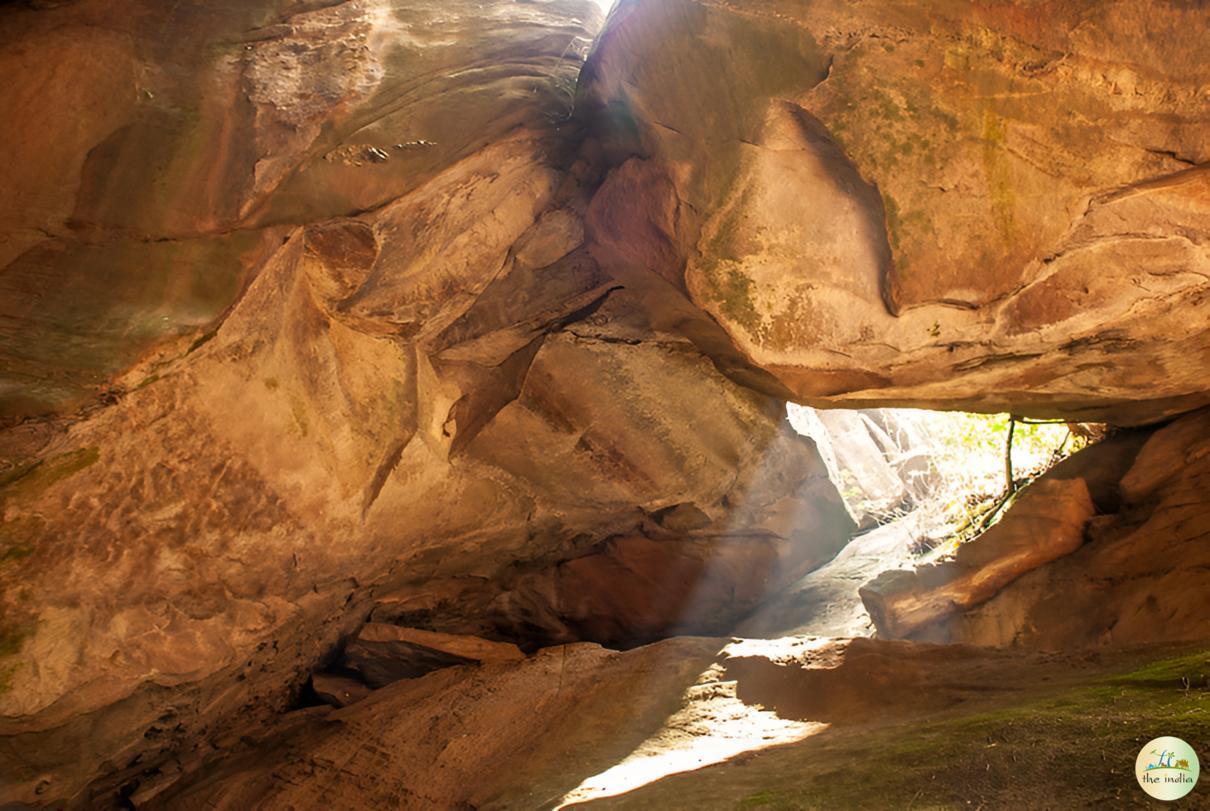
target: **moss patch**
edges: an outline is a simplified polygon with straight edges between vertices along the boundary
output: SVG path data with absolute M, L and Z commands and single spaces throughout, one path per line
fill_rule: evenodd
M 1011 239 L 1014 229 L 1014 212 L 1016 196 L 1012 180 L 1011 169 L 1004 153 L 1004 146 L 1007 135 L 1007 124 L 1005 120 L 991 111 L 987 111 L 984 115 L 982 135 L 984 169 L 993 218 L 1002 237 L 1006 240 Z
M 921 806 L 943 808 L 1031 806 L 1048 795 L 1057 807 L 1090 807 L 1134 796 L 1133 762 L 1139 748 L 1152 737 L 1168 733 L 1192 741 L 1210 740 L 1210 695 L 1204 688 L 1204 675 L 1210 668 L 1210 655 L 1200 654 L 1159 663 L 1100 683 L 1067 690 L 1049 699 L 910 729 L 897 728 L 851 740 L 847 766 L 811 779 L 809 789 L 772 790 L 759 794 L 763 807 L 786 808 L 886 808 L 915 798 Z M 1184 689 L 1180 680 L 1201 675 L 1203 689 Z
M 754 329 L 759 323 L 760 316 L 752 297 L 754 284 L 750 278 L 741 271 L 733 269 L 726 272 L 716 290 L 720 308 L 726 317 L 750 330 Z
M 100 457 L 99 447 L 84 447 L 31 465 L 24 474 L 10 481 L 0 492 L 6 500 L 26 500 L 36 496 L 58 483 L 96 463 Z
M 1147 805 L 1134 776 L 1134 761 L 1141 747 L 1154 736 L 1173 735 L 1197 745 L 1210 739 L 1210 690 L 1204 681 L 1210 670 L 1210 651 L 1161 660 L 1142 668 L 1096 676 L 1030 698 L 1006 697 L 1004 705 L 967 714 L 881 727 L 837 727 L 800 744 L 769 750 L 736 765 L 708 768 L 687 777 L 669 779 L 633 793 L 617 807 L 662 807 L 663 798 L 711 796 L 705 807 L 788 809 L 879 809 L 912 807 L 921 809 L 1134 807 Z

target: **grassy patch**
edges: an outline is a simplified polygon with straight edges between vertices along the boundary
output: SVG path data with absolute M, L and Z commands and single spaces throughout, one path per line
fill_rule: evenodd
M 777 802 L 777 796 L 771 791 L 760 791 L 742 799 L 738 804 L 738 808 L 744 809 L 751 808 L 766 807 Z
M 1017 705 L 929 723 L 841 734 L 831 744 L 805 748 L 800 756 L 812 758 L 802 774 L 786 773 L 783 785 L 766 788 L 738 800 L 738 808 L 901 808 L 910 804 L 915 808 L 1105 807 L 1146 800 L 1135 783 L 1134 761 L 1140 748 L 1151 738 L 1169 734 L 1197 744 L 1210 739 L 1210 692 L 1203 681 L 1210 668 L 1210 654 L 1204 652 L 1159 662 L 1127 673 L 1108 676 Z

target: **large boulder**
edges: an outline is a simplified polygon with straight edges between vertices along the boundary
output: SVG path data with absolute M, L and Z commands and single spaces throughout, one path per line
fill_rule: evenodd
M 706 638 L 678 638 L 622 654 L 585 643 L 548 649 L 520 662 L 487 665 L 477 669 L 450 668 L 385 687 L 347 708 L 329 712 L 326 708 L 286 716 L 271 728 L 253 732 L 203 774 L 176 787 L 150 781 L 134 796 L 140 807 L 167 811 L 324 808 L 351 811 L 369 806 L 400 809 L 509 808 L 552 808 L 581 781 L 622 761 L 682 705 L 685 690 L 702 678 L 725 641 Z
M 909 570 L 889 570 L 861 588 L 860 595 L 881 637 L 898 639 L 913 635 L 922 629 L 989 600 L 1019 577 L 1081 548 L 1086 526 L 1096 511 L 1084 479 L 1044 479 L 1028 487 L 1000 521 L 978 537 L 963 544 L 951 558 Z
M 469 636 L 448 634 L 377 623 L 366 623 L 345 649 L 341 664 L 357 673 L 368 686 L 378 688 L 399 680 L 415 678 L 441 668 L 471 664 L 516 661 L 525 657 L 516 645 Z
M 176 353 L 215 324 L 291 227 L 376 209 L 518 129 L 551 133 L 570 110 L 576 75 L 602 15 L 589 0 L 501 4 L 487 25 L 481 3 L 353 2 L 309 4 L 275 0 L 213 6 L 125 0 L 81 0 L 34 10 L 11 3 L 0 10 L 0 70 L 15 79 L 0 90 L 0 174 L 6 191 L 0 203 L 0 419 L 71 410 L 109 392 L 113 376 L 150 352 Z M 488 66 L 469 79 L 462 68 L 471 64 Z
M 1210 219 L 1210 100 L 1203 91 L 1210 77 L 1203 51 L 1204 10 L 1197 5 L 1079 2 L 1048 6 L 900 0 L 835 4 L 729 3 L 710 0 L 622 0 L 585 69 L 580 102 L 615 170 L 595 198 L 588 225 L 597 256 L 677 288 L 721 327 L 733 346 L 713 351 L 723 368 L 744 368 L 745 381 L 814 405 L 902 404 L 1142 424 L 1210 402 L 1204 381 L 1210 362 L 1208 286 Z

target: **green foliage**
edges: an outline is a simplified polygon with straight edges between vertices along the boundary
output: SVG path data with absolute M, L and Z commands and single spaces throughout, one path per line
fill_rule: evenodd
M 938 507 L 944 522 L 954 528 L 945 552 L 976 536 L 999 519 L 1012 503 L 1016 490 L 1086 444 L 1085 440 L 1071 434 L 1065 424 L 1038 424 L 1018 421 L 1012 430 L 1012 463 L 1015 488 L 1010 488 L 1006 479 L 1005 458 L 1011 420 L 1008 414 L 983 414 L 953 413 L 931 425 L 933 438 L 937 445 L 933 460 L 937 475 L 945 482 L 944 491 L 948 494 Z
M 16 477 L 9 476 L 7 481 L 0 484 L 3 488 L 3 496 L 10 500 L 32 497 L 74 474 L 88 468 L 99 460 L 99 449 L 95 447 L 86 447 L 47 460 L 38 462 L 24 467 Z
M 742 799 L 738 804 L 738 808 L 744 809 L 749 808 L 766 807 L 778 801 L 777 795 L 773 791 L 764 790 L 756 793 Z
M 1210 656 L 1203 651 L 1116 674 L 1105 674 L 1028 694 L 973 712 L 958 711 L 910 724 L 864 730 L 859 728 L 801 748 L 802 768 L 785 758 L 776 762 L 776 771 L 764 768 L 758 759 L 745 768 L 769 779 L 767 787 L 738 801 L 736 807 L 777 809 L 996 808 L 1032 807 L 1043 795 L 1052 802 L 1047 807 L 1120 807 L 1123 797 L 1135 796 L 1134 759 L 1141 744 L 1154 735 L 1171 734 L 1189 741 L 1206 740 L 1210 732 L 1210 692 L 1192 679 L 1210 669 Z

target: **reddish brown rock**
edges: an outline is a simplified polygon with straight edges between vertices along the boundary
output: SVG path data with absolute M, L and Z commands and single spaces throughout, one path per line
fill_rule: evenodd
M 343 665 L 357 672 L 369 687 L 378 688 L 402 679 L 416 678 L 434 670 L 458 665 L 515 661 L 525 657 L 516 645 L 486 640 L 478 637 L 446 634 L 379 623 L 368 623 L 345 648 Z
M 620 762 L 682 704 L 682 693 L 709 667 L 723 643 L 713 639 L 676 639 L 622 654 L 586 644 L 547 649 L 524 661 L 483 666 L 471 675 L 457 667 L 389 685 L 350 707 L 299 720 L 272 738 L 275 742 L 217 764 L 201 779 L 139 805 L 150 809 L 277 809 L 317 807 L 354 810 L 370 805 L 395 808 L 542 807 L 554 805 L 581 780 Z
M 539 643 L 589 638 L 632 644 L 674 632 L 722 632 L 774 590 L 836 553 L 854 529 L 816 448 L 785 426 L 783 401 L 935 403 L 1143 423 L 1206 402 L 1205 102 L 1196 9 L 1074 3 L 1023 16 L 1010 6 L 889 0 L 832 7 L 680 0 L 622 3 L 582 85 L 583 120 L 570 119 L 576 78 L 600 16 L 587 1 L 168 4 L 134 0 L 84 0 L 38 10 L 9 3 L 0 10 L 0 64 L 15 78 L 0 91 L 0 171 L 13 182 L 0 206 L 0 402 L 3 420 L 46 414 L 0 435 L 0 796 L 4 801 L 90 807 L 130 796 L 145 805 L 187 776 L 179 807 L 322 802 L 320 783 L 292 777 L 384 742 L 338 780 L 350 805 L 480 803 L 517 786 L 473 790 L 471 775 L 527 776 L 510 730 L 531 741 L 575 737 L 572 699 L 616 689 L 596 718 L 610 730 L 617 697 L 647 699 L 596 667 L 619 659 L 662 682 L 640 716 L 663 719 L 704 658 L 697 642 L 670 674 L 649 654 L 566 649 L 530 660 L 410 678 L 338 713 L 286 710 L 366 618 Z M 1205 637 L 1201 415 L 1157 432 L 1120 488 L 1121 512 L 1093 525 L 1094 544 L 1012 583 L 936 630 L 960 639 L 1059 645 Z M 460 692 L 489 702 L 471 724 L 448 710 Z M 538 800 L 553 800 L 580 766 L 570 755 Z M 217 761 L 246 752 L 258 740 L 267 773 Z M 620 734 L 594 761 L 624 755 L 636 741 Z M 395 723 L 388 693 L 419 713 Z M 497 676 L 517 691 L 492 698 Z
M 745 378 L 808 404 L 859 407 L 897 404 L 1107 420 L 1119 424 L 1151 422 L 1206 403 L 1210 312 L 1207 305 L 1210 101 L 1202 91 L 1210 78 L 1199 35 L 1204 11 L 1189 5 L 1075 2 L 1047 6 L 882 0 L 830 5 L 710 0 L 622 2 L 587 65 L 580 99 L 615 169 L 598 194 L 589 222 L 596 256 L 668 281 L 711 315 L 747 361 L 775 379 Z M 712 349 L 726 370 L 741 366 L 730 354 Z
M 104 404 L 6 436 L 0 553 L 0 761 L 0 796 L 14 801 L 90 805 L 159 773 L 191 771 L 297 702 L 310 677 L 369 616 L 416 603 L 445 581 L 474 596 L 426 608 L 424 626 L 469 633 L 510 631 L 523 640 L 543 639 L 516 614 L 491 608 L 526 574 L 559 569 L 618 538 L 642 536 L 658 545 L 651 554 L 628 557 L 628 575 L 659 581 L 658 567 L 681 558 L 726 564 L 679 567 L 682 576 L 701 578 L 710 610 L 684 614 L 678 601 L 648 603 L 638 630 L 646 637 L 739 616 L 773 583 L 777 561 L 800 568 L 831 555 L 853 528 L 813 446 L 785 427 L 783 404 L 725 378 L 693 342 L 651 314 L 583 248 L 581 223 L 595 179 L 590 161 L 573 154 L 579 132 L 566 121 L 572 82 L 598 16 L 588 3 L 502 4 L 488 18 L 479 2 L 429 8 L 347 2 L 277 20 L 277 10 L 151 6 L 126 18 L 102 2 L 84 1 L 44 12 L 4 7 L 5 48 L 33 47 L 66 19 L 87 27 L 101 16 L 130 29 L 155 99 L 143 96 L 134 121 L 91 150 L 73 209 L 87 228 L 54 233 L 13 261 L 37 261 L 26 284 L 13 265 L 2 276 L 18 292 L 0 297 L 39 325 L 62 325 L 29 290 L 61 293 L 77 322 L 121 336 L 99 367 L 107 380 L 152 343 L 156 351 L 111 381 Z M 229 285 L 211 309 L 190 307 L 189 328 L 124 296 L 124 279 L 152 299 L 165 300 L 152 259 L 181 290 L 196 291 L 199 276 Z M 73 327 L 48 340 L 16 319 L 12 334 L 49 356 L 92 341 Z M 636 595 L 603 577 L 602 611 Z M 684 503 L 701 516 L 659 528 L 659 516 Z M 172 341 L 127 327 L 168 323 Z M 571 609 L 549 627 L 576 638 Z M 37 399 L 42 382 L 35 376 L 13 391 Z M 367 144 L 387 153 L 387 161 L 356 159 Z M 53 281 L 65 273 L 85 287 L 71 290 Z M 96 307 L 122 313 L 117 321 L 95 318 Z M 594 616 L 584 632 L 606 632 Z
M 767 797 L 771 787 L 787 797 L 800 797 L 805 776 L 816 782 L 812 795 L 837 782 L 837 773 L 884 747 L 942 735 L 964 735 L 955 751 L 1013 745 L 1013 753 L 980 768 L 989 788 L 978 795 L 1006 805 L 1024 796 L 1028 805 L 1042 804 L 1066 783 L 1016 783 L 1020 753 L 1039 749 L 1033 730 L 1050 742 L 1036 762 L 1041 773 L 1052 754 L 1056 728 L 1068 730 L 1047 713 L 1053 700 L 1067 708 L 1094 685 L 1102 690 L 1140 663 L 1119 655 L 1086 656 L 869 640 L 790 638 L 770 640 L 672 639 L 621 654 L 582 644 L 549 649 L 521 662 L 467 670 L 449 669 L 387 687 L 348 709 L 296 712 L 241 742 L 239 751 L 211 765 L 209 773 L 158 793 L 152 783 L 134 796 L 140 807 L 154 809 L 328 808 L 353 811 L 366 805 L 410 809 L 469 807 L 523 809 L 567 807 L 684 808 L 733 808 L 749 796 Z M 909 782 L 877 783 L 878 801 L 907 806 L 917 794 L 960 804 L 972 778 L 969 766 L 943 771 L 930 744 Z M 1088 790 L 1061 795 L 1070 806 L 1101 794 L 1100 774 L 1112 777 L 1098 750 L 1084 757 L 1096 780 Z M 1122 732 L 1112 745 L 1124 758 L 1135 753 L 1138 744 Z M 887 754 L 885 772 L 900 775 L 902 752 Z M 988 722 L 989 716 L 1013 718 L 1011 732 Z M 841 785 L 833 796 L 840 805 L 852 799 L 850 788 Z M 1086 739 L 1067 739 L 1075 752 L 1088 748 Z M 1146 681 L 1151 690 L 1170 683 Z
M 363 681 L 345 676 L 322 673 L 316 673 L 311 678 L 311 687 L 317 697 L 324 702 L 336 707 L 343 707 L 357 702 L 369 695 L 373 691 Z
M 110 389 L 114 377 L 151 353 L 178 355 L 218 321 L 287 233 L 285 228 L 375 210 L 518 129 L 550 134 L 570 110 L 576 74 L 601 17 L 593 3 L 501 4 L 496 26 L 485 26 L 481 4 L 462 1 L 430 6 L 383 1 L 306 4 L 269 0 L 213 8 L 126 0 L 83 0 L 34 10 L 12 2 L 0 11 L 0 65 L 5 75 L 23 77 L 0 89 L 0 173 L 6 192 L 0 204 L 0 375 L 0 419 L 72 411 Z M 469 80 L 458 66 L 482 59 L 494 66 Z M 379 163 L 357 159 L 368 148 L 388 157 Z
M 1151 434 L 1121 481 L 1120 508 L 1112 514 L 1096 518 L 1089 526 L 1089 542 L 1075 553 L 1024 576 L 983 605 L 958 617 L 929 638 L 938 641 L 955 641 L 986 645 L 1017 645 L 1051 649 L 1071 649 L 1095 646 L 1121 646 L 1201 640 L 1210 637 L 1210 595 L 1205 588 L 1205 572 L 1210 563 L 1210 549 L 1204 541 L 1210 529 L 1210 509 L 1203 481 L 1210 472 L 1210 414 L 1205 410 L 1186 416 Z M 1082 452 L 1095 458 L 1099 445 Z
M 1026 488 L 1001 520 L 978 537 L 961 545 L 952 559 L 911 570 L 887 571 L 860 589 L 860 595 L 881 637 L 896 639 L 912 637 L 933 624 L 985 602 L 1019 577 L 1078 549 L 1084 543 L 1085 526 L 1096 512 L 1084 479 L 1044 479 Z

